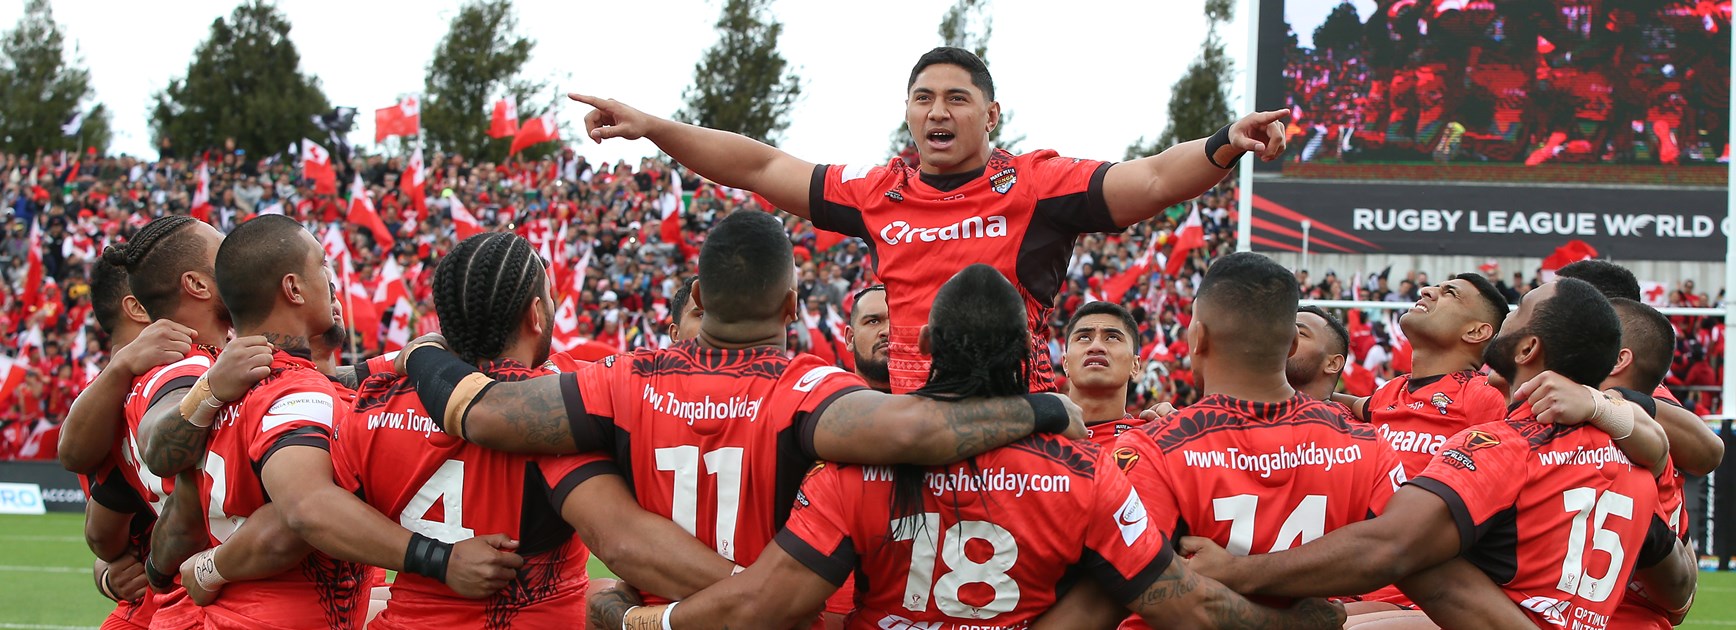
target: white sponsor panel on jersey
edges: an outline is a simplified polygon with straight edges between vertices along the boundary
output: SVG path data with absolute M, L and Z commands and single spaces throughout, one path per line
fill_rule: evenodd
M 323 425 L 329 428 L 333 426 L 334 401 L 330 395 L 317 392 L 300 392 L 287 395 L 275 401 L 263 416 L 261 430 L 268 431 L 278 426 L 294 421 L 303 420 Z

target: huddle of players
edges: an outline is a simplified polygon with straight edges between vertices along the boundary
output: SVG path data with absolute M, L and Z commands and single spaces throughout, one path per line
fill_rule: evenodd
M 1317 309 L 1296 309 L 1294 277 L 1259 255 L 1231 255 L 1212 265 L 1196 297 L 1189 345 L 1205 399 L 1158 422 L 1124 414 L 1137 325 L 1123 308 L 1102 302 L 1082 307 L 1065 328 L 1071 402 L 1029 391 L 1027 330 L 1018 292 L 993 268 L 970 266 L 940 288 L 924 339 L 935 359 L 929 386 L 911 396 L 884 395 L 884 291 L 858 295 L 850 335 L 867 381 L 809 357 L 785 358 L 780 339 L 795 307 L 788 240 L 769 216 L 743 212 L 712 232 L 672 335 L 683 344 L 586 365 L 548 352 L 553 310 L 542 263 L 522 238 L 490 233 L 464 241 L 436 270 L 435 299 L 449 348 L 418 342 L 400 357 L 408 377 L 379 362 L 340 372 L 330 359 L 342 337 L 320 246 L 293 220 L 250 221 L 225 238 L 199 221 L 160 218 L 112 256 L 97 279 L 99 323 L 113 334 L 118 397 L 106 371 L 68 418 L 69 458 L 92 458 L 90 539 L 102 562 L 98 588 L 120 600 L 109 627 L 359 627 L 381 567 L 401 571 L 378 625 L 568 623 L 586 609 L 587 546 L 627 579 L 591 599 L 592 623 L 634 627 L 804 624 L 853 573 L 856 587 L 826 607 L 864 627 L 917 627 L 937 619 L 988 626 L 1110 627 L 1130 609 L 1152 626 L 1214 626 L 1235 618 L 1275 626 L 1336 627 L 1344 611 L 1311 597 L 1366 593 L 1350 623 L 1418 621 L 1412 599 L 1439 623 L 1467 627 L 1574 619 L 1604 627 L 1667 627 L 1690 603 L 1694 570 L 1674 465 L 1702 473 L 1723 455 L 1694 415 L 1634 392 L 1658 389 L 1673 346 L 1669 322 L 1629 296 L 1607 299 L 1580 276 L 1619 296 L 1639 293 L 1630 273 L 1607 263 L 1581 263 L 1527 298 L 1513 315 L 1479 276 L 1467 273 L 1431 289 L 1400 321 L 1415 347 L 1414 372 L 1347 406 L 1328 401 L 1349 344 L 1342 326 Z M 1517 389 L 1514 404 L 1475 370 L 1485 362 Z M 1586 385 L 1617 388 L 1647 409 L 1593 395 Z M 237 337 L 221 352 L 193 341 L 223 338 L 231 327 Z M 1173 544 L 1195 559 L 1175 563 Z
M 1392 625 L 1632 627 L 1618 613 L 1665 623 L 1692 598 L 1675 477 L 1641 471 L 1708 470 L 1720 457 L 1693 416 L 1630 391 L 1613 398 L 1592 387 L 1655 388 L 1668 361 L 1669 327 L 1571 277 L 1532 292 L 1512 315 L 1481 278 L 1461 276 L 1429 290 L 1402 322 L 1416 347 L 1415 371 L 1366 401 L 1329 402 L 1346 337 L 1322 312 L 1298 312 L 1294 276 L 1257 254 L 1217 260 L 1198 289 L 1188 339 L 1204 400 L 1161 421 L 1125 417 L 1134 322 L 1116 305 L 1088 304 L 1067 327 L 1071 399 L 1050 393 L 1038 330 L 1058 269 L 1025 261 L 1063 257 L 1071 234 L 1122 227 L 1212 185 L 1242 153 L 1282 154 L 1282 112 L 1250 115 L 1211 137 L 1121 165 L 992 151 L 985 142 L 999 117 L 986 67 L 968 52 L 936 48 L 912 69 L 907 116 L 925 168 L 815 166 L 730 134 L 658 121 L 617 102 L 585 97 L 591 137 L 647 137 L 707 178 L 762 192 L 780 207 L 869 240 L 888 290 L 859 295 L 852 326 L 876 331 L 860 376 L 784 350 L 784 328 L 797 314 L 791 246 L 778 221 L 760 213 L 732 214 L 708 234 L 672 346 L 588 363 L 548 353 L 553 311 L 544 264 L 521 238 L 492 232 L 463 241 L 435 270 L 434 299 L 444 335 L 354 369 L 333 365 L 344 332 L 320 246 L 302 226 L 277 216 L 252 219 L 225 237 L 187 217 L 158 219 L 113 253 L 99 278 L 99 318 L 125 348 L 77 402 L 63 429 L 62 463 L 88 477 L 93 500 L 86 531 L 99 558 L 97 586 L 119 601 L 111 627 L 359 627 L 384 568 L 400 572 L 377 625 L 568 626 L 585 611 L 596 628 L 749 627 L 847 623 L 856 628 L 1112 627 L 1131 611 L 1127 625 L 1317 627 Z M 583 565 L 593 551 L 626 583 L 588 584 Z M 1362 595 L 1349 607 L 1306 598 Z M 912 228 L 909 215 L 953 226 Z M 1475 375 L 1486 362 L 1502 386 Z

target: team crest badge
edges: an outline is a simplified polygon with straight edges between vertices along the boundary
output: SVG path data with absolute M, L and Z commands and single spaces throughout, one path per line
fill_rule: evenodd
M 1466 437 L 1464 448 L 1465 452 L 1471 452 L 1500 445 L 1500 441 L 1494 436 L 1486 432 L 1473 430 Z
M 1132 447 L 1122 447 L 1113 452 L 1113 456 L 1117 466 L 1124 473 L 1129 472 L 1136 464 L 1140 460 L 1140 456 Z
M 1431 396 L 1431 404 L 1438 410 L 1441 415 L 1448 415 L 1447 407 L 1453 403 L 1452 399 L 1443 393 L 1437 392 Z
M 1017 182 L 1016 169 L 1008 168 L 996 173 L 991 180 L 991 185 L 994 191 L 1001 194 L 1006 194 L 1013 186 Z
M 901 202 L 905 199 L 902 194 L 896 190 L 889 190 L 885 192 L 885 196 L 893 202 Z

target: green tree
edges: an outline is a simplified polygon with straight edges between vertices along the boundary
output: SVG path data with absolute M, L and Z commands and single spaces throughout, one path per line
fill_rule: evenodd
M 0 43 L 0 147 L 7 151 L 28 152 L 38 150 L 76 150 L 87 146 L 105 150 L 110 139 L 107 111 L 100 105 L 84 105 L 93 95 L 88 71 L 79 60 L 69 62 L 65 51 L 66 33 L 55 21 L 48 0 L 28 0 L 23 14 L 14 29 L 6 33 Z M 80 111 L 86 113 L 80 131 L 69 136 L 62 133 L 62 125 Z
M 172 81 L 166 89 L 158 93 L 151 119 L 153 135 L 160 145 L 166 141 L 183 155 L 224 144 L 225 139 L 233 138 L 237 147 L 255 155 L 272 155 L 304 137 L 318 138 L 311 117 L 331 110 L 317 79 L 301 73 L 299 53 L 289 37 L 290 22 L 275 6 L 254 0 L 236 7 L 227 19 L 220 17 L 212 22 L 209 38 L 199 45 L 184 77 Z
M 1315 29 L 1313 36 L 1313 47 L 1318 50 L 1344 51 L 1360 43 L 1363 32 L 1363 25 L 1354 6 L 1349 2 L 1343 2 L 1333 9 L 1320 26 Z
M 1172 87 L 1168 111 L 1168 123 L 1163 133 L 1152 142 L 1143 137 L 1128 147 L 1126 160 L 1152 155 L 1176 144 L 1211 135 L 1234 119 L 1224 81 L 1231 76 L 1234 67 L 1217 32 L 1219 26 L 1233 18 L 1233 0 L 1207 0 L 1205 8 L 1208 29 L 1200 55 L 1191 62 L 1184 74 Z
M 789 124 L 789 115 L 802 90 L 800 77 L 777 48 L 783 25 L 767 15 L 768 0 L 726 0 L 716 26 L 720 38 L 695 65 L 693 82 L 684 93 L 686 104 L 675 116 L 678 120 L 702 126 L 734 132 L 774 145 Z
M 421 115 L 428 141 L 439 150 L 461 154 L 473 160 L 500 161 L 506 157 L 512 138 L 489 138 L 489 110 L 498 98 L 507 97 L 515 103 L 521 124 L 545 113 L 553 105 L 533 106 L 533 100 L 547 89 L 547 83 L 525 79 L 520 74 L 536 43 L 518 33 L 518 21 L 511 0 L 474 0 L 463 5 L 436 49 L 427 70 Z M 556 144 L 543 144 L 524 151 L 529 158 L 555 150 Z
M 989 0 L 956 0 L 943 16 L 937 30 L 940 38 L 940 45 L 970 50 L 988 65 L 988 44 L 992 35 L 992 18 L 988 13 Z M 990 134 L 989 145 L 1016 152 L 1016 147 L 1025 139 L 1024 135 L 1012 135 L 1005 133 L 1012 119 L 1012 113 L 1003 106 L 1000 122 Z M 891 134 L 891 152 L 895 155 L 914 150 L 913 140 L 906 124 L 900 124 Z

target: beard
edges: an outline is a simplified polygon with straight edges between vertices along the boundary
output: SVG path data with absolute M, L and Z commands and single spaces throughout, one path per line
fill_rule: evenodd
M 1320 377 L 1325 359 L 1325 355 L 1317 355 L 1311 358 L 1306 358 L 1299 356 L 1293 356 L 1286 360 L 1285 371 L 1287 382 L 1293 387 L 1299 388 L 1313 382 Z
M 1503 333 L 1490 342 L 1485 350 L 1483 359 L 1488 366 L 1509 383 L 1516 387 L 1518 384 L 1514 382 L 1517 370 L 1517 366 L 1513 354 L 1522 338 L 1527 335 L 1527 331 L 1522 330 L 1511 333 Z
M 325 348 L 326 352 L 332 352 L 341 351 L 348 337 L 348 330 L 340 323 L 335 323 L 320 334 L 319 341 Z
M 857 373 L 867 380 L 875 382 L 889 382 L 889 368 L 887 360 L 875 357 L 872 352 L 868 355 L 864 355 L 852 348 L 853 355 Z

